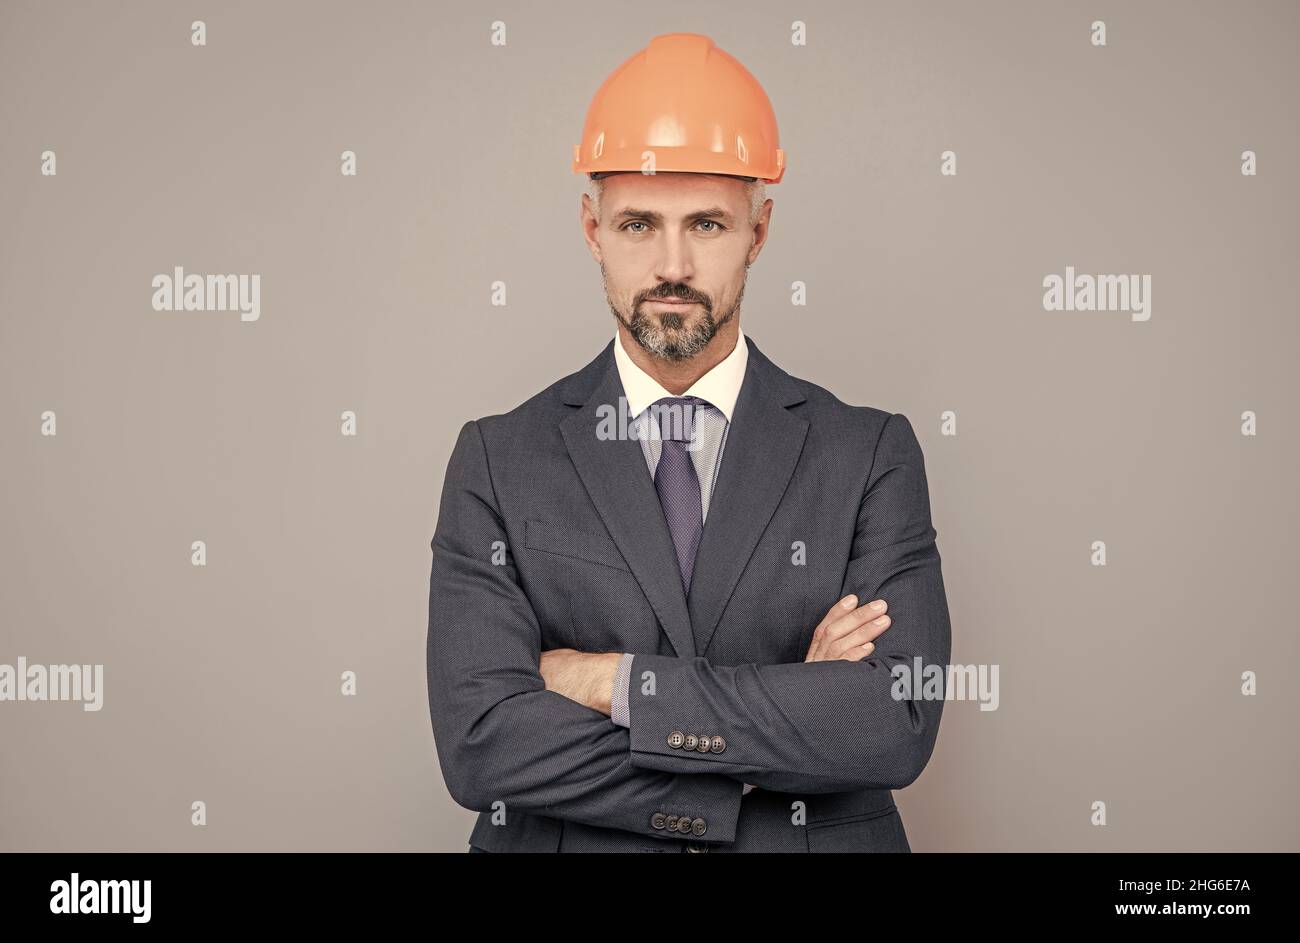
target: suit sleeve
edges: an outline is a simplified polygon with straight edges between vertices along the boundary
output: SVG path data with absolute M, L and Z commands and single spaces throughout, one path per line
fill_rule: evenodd
M 611 711 L 610 718 L 613 723 L 623 727 L 630 727 L 629 704 L 629 693 L 631 664 L 635 655 L 631 653 L 624 653 L 620 660 L 611 692 Z M 743 783 L 742 795 L 748 794 L 754 788 L 753 784 Z
M 444 479 L 438 522 L 433 536 L 427 645 L 427 679 L 430 712 L 438 758 L 447 788 L 457 803 L 472 810 L 525 811 L 656 838 L 686 838 L 708 842 L 733 842 L 742 796 L 735 780 L 721 774 L 686 775 L 637 767 L 631 760 L 630 733 L 599 712 L 546 688 L 540 672 L 541 633 L 534 611 L 520 585 L 499 512 L 479 424 L 471 420 L 461 430 Z M 669 833 L 662 821 L 668 816 L 687 817 L 694 831 Z
M 769 790 L 810 793 L 905 787 L 918 777 L 932 754 L 940 722 L 951 647 L 951 630 L 921 448 L 906 416 L 894 413 L 884 423 L 859 507 L 854 540 L 840 597 L 856 593 L 861 604 L 877 598 L 886 600 L 892 621 L 871 655 L 856 662 L 842 660 L 728 667 L 711 665 L 706 659 L 636 654 L 632 661 L 629 705 L 632 761 L 638 767 L 668 772 L 723 773 Z M 672 747 L 669 737 L 674 731 L 725 738 L 722 751 L 698 752 Z M 916 683 L 907 691 L 892 673 L 905 667 Z M 652 671 L 654 686 L 635 683 Z M 931 677 L 928 691 L 920 682 Z

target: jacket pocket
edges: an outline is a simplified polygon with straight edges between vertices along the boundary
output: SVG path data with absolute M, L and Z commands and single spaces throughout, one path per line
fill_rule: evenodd
M 629 567 L 611 538 L 606 535 L 564 527 L 537 519 L 526 519 L 525 524 L 525 547 L 531 549 L 597 564 L 630 573 Z
M 907 853 L 911 851 L 902 820 L 896 807 L 888 810 L 864 813 L 848 818 L 808 826 L 806 832 L 808 851 L 814 853 Z
M 873 811 L 861 812 L 840 817 L 814 820 L 808 823 L 809 828 L 814 828 L 860 822 L 896 813 L 898 808 L 891 806 Z
M 833 824 L 844 822 L 859 821 L 887 814 L 896 810 L 896 805 L 891 791 L 887 789 L 867 789 L 851 792 L 806 796 L 808 826 L 813 827 L 819 824 Z

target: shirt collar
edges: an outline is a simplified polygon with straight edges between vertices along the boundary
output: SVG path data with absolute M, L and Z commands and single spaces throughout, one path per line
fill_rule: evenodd
M 702 376 L 682 395 L 700 397 L 719 409 L 730 423 L 745 375 L 748 352 L 744 334 L 738 327 L 736 345 L 726 357 Z M 628 415 L 636 417 L 657 400 L 675 395 L 666 390 L 652 377 L 637 365 L 623 347 L 620 334 L 616 334 L 614 342 L 615 358 L 628 406 Z

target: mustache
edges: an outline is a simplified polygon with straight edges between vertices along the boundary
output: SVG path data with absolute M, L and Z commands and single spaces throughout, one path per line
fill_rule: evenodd
M 639 297 L 637 303 L 653 300 L 660 300 L 672 297 L 678 298 L 690 302 L 695 302 L 709 306 L 709 298 L 683 286 L 676 288 L 657 288 Z

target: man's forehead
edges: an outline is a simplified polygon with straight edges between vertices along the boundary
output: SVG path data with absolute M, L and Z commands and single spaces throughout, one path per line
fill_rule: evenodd
M 702 174 L 667 174 L 645 175 L 635 171 L 610 178 L 625 177 L 624 181 L 610 185 L 607 179 L 603 201 L 614 215 L 658 216 L 662 218 L 697 216 L 703 214 L 716 216 L 733 215 L 744 202 L 744 182 L 741 178 Z

